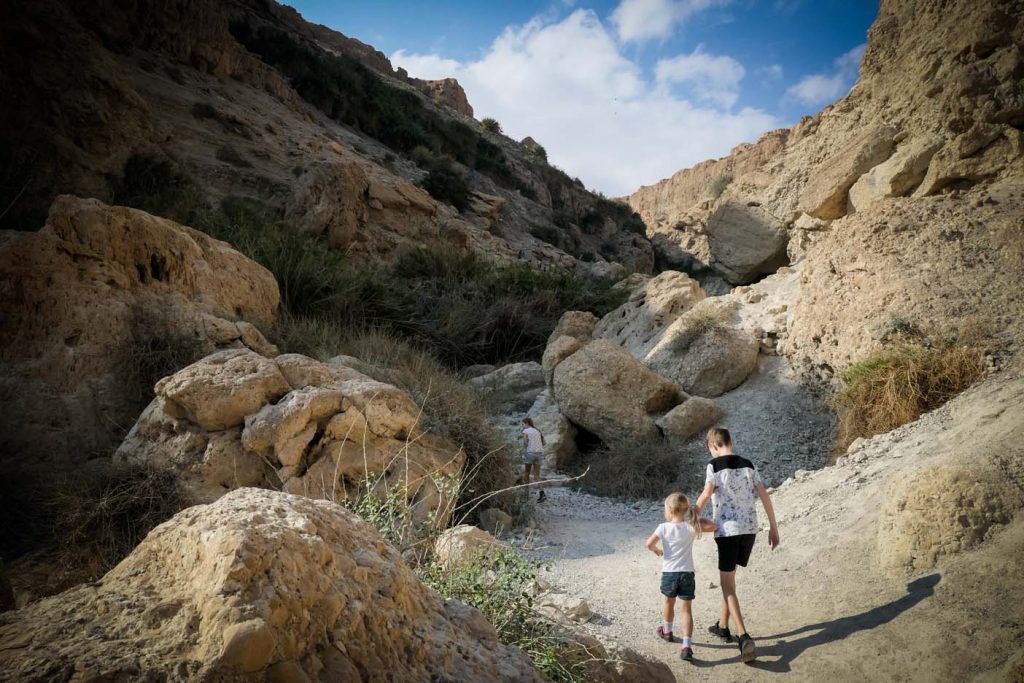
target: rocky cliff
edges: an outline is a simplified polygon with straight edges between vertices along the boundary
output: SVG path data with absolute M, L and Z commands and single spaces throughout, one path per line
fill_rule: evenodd
M 1024 24 L 1019 1 L 991 0 L 982 3 L 885 0 L 873 25 L 857 83 L 846 97 L 790 129 L 770 132 L 754 144 L 738 146 L 728 157 L 700 164 L 632 194 L 628 201 L 645 218 L 660 261 L 695 272 L 713 272 L 733 284 L 750 283 L 789 262 L 800 268 L 801 280 L 789 353 L 810 371 L 828 380 L 835 370 L 878 349 L 888 323 L 895 318 L 933 331 L 956 319 L 981 323 L 990 346 L 1005 349 L 1024 333 L 1024 315 L 1012 294 L 1024 271 L 1024 238 L 1019 217 L 1024 211 Z
M 385 259 L 406 246 L 435 242 L 502 260 L 606 274 L 652 269 L 653 256 L 639 221 L 625 205 L 600 198 L 546 162 L 542 148 L 526 146 L 486 130 L 471 117 L 472 109 L 457 82 L 413 80 L 368 45 L 302 19 L 293 9 L 260 0 L 169 2 L 127 8 L 115 2 L 83 3 L 49 0 L 39 3 L 8 3 L 0 12 L 0 38 L 6 49 L 0 88 L 17 107 L 5 107 L 0 115 L 0 161 L 6 178 L 4 228 L 37 229 L 55 192 L 117 200 L 117 182 L 133 156 L 168 160 L 212 203 L 230 195 L 255 198 L 286 214 L 301 229 L 351 254 Z

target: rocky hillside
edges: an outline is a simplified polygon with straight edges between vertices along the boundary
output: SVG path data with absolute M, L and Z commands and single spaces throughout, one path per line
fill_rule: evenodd
M 1015 293 L 1024 269 L 1024 236 L 1019 218 L 1024 210 L 1024 20 L 1018 1 L 944 2 L 884 0 L 870 34 L 858 81 L 848 96 L 790 129 L 768 133 L 755 144 L 738 146 L 728 157 L 700 164 L 632 194 L 628 201 L 645 219 L 660 262 L 707 276 L 709 272 L 733 285 L 752 282 L 790 263 L 800 268 L 801 287 L 796 299 L 789 353 L 808 374 L 828 380 L 841 368 L 878 350 L 889 327 L 900 322 L 931 333 L 964 333 L 969 326 L 1000 354 L 1015 353 L 1024 334 L 1024 316 Z
M 128 8 L 115 2 L 86 3 L 50 0 L 40 3 L 8 3 L 0 16 L 0 37 L 7 50 L 0 87 L 15 106 L 0 112 L 0 173 L 3 177 L 4 228 L 36 230 L 55 193 L 70 193 L 122 203 L 124 180 L 167 186 L 189 182 L 207 202 L 231 196 L 253 197 L 284 213 L 301 231 L 320 237 L 345 252 L 383 259 L 408 246 L 436 242 L 501 261 L 520 261 L 607 276 L 652 268 L 653 256 L 641 223 L 625 205 L 599 197 L 547 162 L 543 148 L 534 142 L 518 143 L 477 123 L 461 88 L 452 80 L 429 82 L 410 78 L 370 47 L 327 28 L 310 24 L 289 8 L 261 0 L 170 2 Z M 170 161 L 174 176 L 145 177 L 146 160 Z

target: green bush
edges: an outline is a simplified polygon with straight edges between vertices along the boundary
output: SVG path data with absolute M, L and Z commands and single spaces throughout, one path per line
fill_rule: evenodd
M 499 122 L 493 118 L 488 117 L 481 120 L 482 127 L 489 132 L 496 134 L 502 134 L 502 129 Z
M 562 233 L 552 225 L 535 225 L 530 229 L 530 234 L 538 239 L 553 245 L 557 247 L 561 245 L 562 239 Z
M 470 201 L 470 189 L 465 177 L 459 172 L 446 163 L 435 163 L 430 169 L 427 175 L 422 182 L 422 186 L 431 196 L 440 201 L 450 204 L 460 211 L 467 209 Z
M 567 471 L 575 475 L 586 473 L 576 484 L 578 488 L 595 495 L 626 500 L 649 499 L 658 499 L 679 488 L 680 462 L 677 454 L 659 441 L 624 444 L 601 444 L 595 449 L 577 455 L 566 466 Z

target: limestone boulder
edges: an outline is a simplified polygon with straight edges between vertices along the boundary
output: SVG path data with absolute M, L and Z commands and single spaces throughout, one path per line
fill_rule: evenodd
M 440 533 L 434 545 L 434 554 L 436 561 L 443 566 L 451 568 L 466 563 L 471 562 L 479 557 L 487 555 L 503 545 L 490 533 L 475 526 L 464 524 L 446 529 Z
M 572 622 L 587 623 L 594 615 L 589 603 L 581 597 L 560 592 L 551 591 L 538 598 L 537 603 L 542 613 L 557 621 L 568 620 Z
M 410 503 L 410 521 L 444 523 L 451 508 L 443 481 L 461 471 L 465 453 L 447 440 L 417 428 L 421 411 L 404 391 L 373 380 L 350 368 L 328 364 L 292 353 L 268 360 L 250 351 L 231 350 L 216 353 L 157 383 L 157 397 L 143 413 L 115 454 L 115 460 L 172 469 L 179 474 L 186 499 L 196 502 L 210 502 L 229 491 L 242 486 L 281 488 L 291 493 L 341 502 L 367 495 L 382 497 L 400 490 Z
M 593 337 L 594 332 L 599 320 L 593 313 L 581 311 L 566 311 L 561 317 L 555 328 L 549 336 L 548 340 L 549 344 L 560 337 L 567 336 L 574 338 L 583 343 L 589 342 Z
M 718 206 L 707 221 L 706 230 L 710 252 L 710 265 L 731 284 L 740 285 L 750 283 L 762 276 L 773 273 L 780 267 L 788 264 L 787 249 L 788 237 L 783 222 L 761 207 L 733 200 L 727 200 Z
M 508 533 L 513 529 L 513 520 L 512 516 L 500 509 L 491 507 L 479 512 L 478 516 L 479 520 L 479 527 L 497 537 L 502 537 Z
M 705 296 L 698 282 L 683 273 L 675 271 L 666 271 L 656 276 L 648 279 L 633 288 L 627 301 L 622 305 L 604 316 L 593 329 L 592 337 L 609 340 L 621 346 L 634 356 L 641 357 L 653 346 L 657 339 L 671 323 Z
M 697 396 L 688 398 L 656 421 L 656 423 L 666 435 L 684 441 L 689 439 L 714 425 L 724 414 L 715 401 Z
M 443 598 L 422 584 L 397 551 L 370 525 L 338 505 L 265 490 L 239 489 L 212 504 L 188 508 L 157 528 L 126 558 L 98 582 L 86 584 L 8 615 L 0 626 L 0 646 L 6 674 L 19 681 L 85 680 L 266 681 L 358 680 L 385 669 L 392 681 L 454 680 L 543 681 L 520 650 L 504 645 L 477 610 Z
M 854 211 L 862 211 L 880 199 L 891 197 L 906 196 L 916 188 L 924 178 L 932 158 L 943 145 L 944 141 L 940 136 L 929 135 L 916 138 L 901 144 L 889 159 L 873 168 L 858 179 L 850 189 L 849 194 L 850 209 Z
M 561 413 L 555 400 L 551 389 L 545 389 L 530 408 L 527 415 L 533 420 L 536 427 L 543 435 L 545 440 L 544 457 L 544 468 L 549 471 L 560 470 L 576 451 L 575 437 L 576 429 L 570 421 Z
M 554 371 L 557 365 L 577 351 L 582 347 L 584 343 L 574 337 L 563 335 L 549 342 L 545 349 L 542 359 L 542 368 L 545 384 L 550 386 L 553 380 Z
M 486 396 L 497 410 L 504 411 L 523 410 L 530 406 L 544 388 L 545 384 L 544 372 L 541 363 L 531 362 L 514 363 L 503 366 L 494 371 L 469 380 L 469 384 Z
M 893 148 L 896 131 L 892 126 L 874 126 L 866 129 L 851 139 L 829 158 L 813 168 L 809 179 L 800 194 L 798 207 L 806 213 L 820 219 L 837 219 L 847 214 L 847 193 L 856 181 L 871 169 L 889 158 Z
M 981 544 L 992 529 L 1008 524 L 1024 507 L 1024 461 L 1010 453 L 1001 453 L 967 463 L 947 462 L 925 470 L 912 477 L 895 480 L 880 512 L 878 539 L 878 556 L 883 567 L 898 572 L 922 572 L 932 569 L 941 557 L 960 553 Z
M 653 420 L 679 403 L 679 389 L 675 384 L 653 372 L 615 343 L 602 339 L 591 342 L 558 365 L 554 371 L 553 394 L 561 412 L 574 423 L 595 434 L 607 443 L 659 438 L 660 434 Z
M 0 239 L 0 349 L 4 350 L 0 378 L 0 398 L 6 407 L 0 418 L 0 448 L 7 456 L 69 464 L 92 453 L 113 448 L 152 395 L 152 384 L 162 376 L 153 370 L 173 371 L 220 348 L 252 349 L 268 356 L 278 352 L 256 328 L 272 324 L 278 311 L 279 293 L 273 274 L 227 245 L 201 232 L 135 209 L 106 205 L 96 200 L 62 195 L 53 201 L 46 224 L 35 232 L 9 232 Z
M 679 318 L 660 338 L 657 344 L 643 359 L 644 364 L 659 375 L 677 384 L 688 393 L 708 398 L 719 396 L 742 383 L 756 367 L 759 345 L 758 339 L 749 331 L 733 326 L 731 319 L 736 303 L 715 298 L 707 300 Z

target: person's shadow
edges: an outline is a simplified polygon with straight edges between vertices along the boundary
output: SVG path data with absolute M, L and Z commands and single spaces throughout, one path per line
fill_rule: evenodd
M 793 660 L 810 648 L 841 640 L 857 632 L 869 630 L 892 621 L 899 615 L 934 594 L 934 589 L 941 577 L 936 573 L 916 579 L 907 585 L 907 594 L 891 602 L 858 614 L 802 627 L 788 632 L 767 636 L 759 636 L 757 646 L 758 659 L 750 665 L 768 671 L 779 673 L 790 671 Z M 740 661 L 738 655 L 733 658 L 711 662 L 700 662 L 697 666 L 710 666 Z M 736 648 L 735 644 L 723 645 L 711 645 L 712 648 Z M 792 640 L 786 640 L 804 633 L 808 634 Z M 768 641 L 778 641 L 771 644 L 761 644 Z

